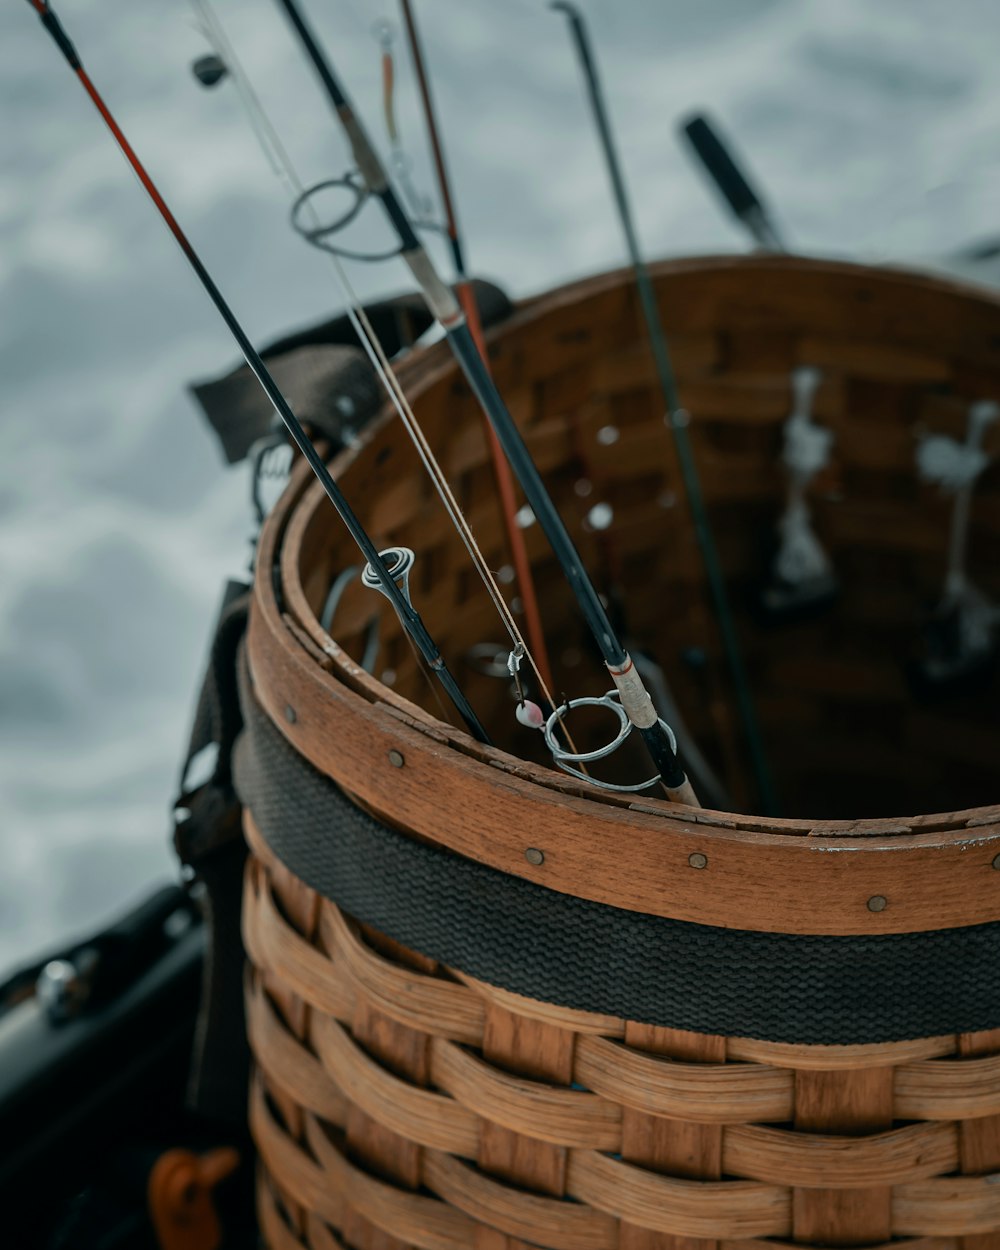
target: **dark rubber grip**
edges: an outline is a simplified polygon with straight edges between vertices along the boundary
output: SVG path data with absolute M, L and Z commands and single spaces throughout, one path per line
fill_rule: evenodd
M 758 198 L 716 132 L 704 116 L 698 114 L 683 124 L 682 131 L 737 217 L 742 218 L 751 210 L 763 211 Z

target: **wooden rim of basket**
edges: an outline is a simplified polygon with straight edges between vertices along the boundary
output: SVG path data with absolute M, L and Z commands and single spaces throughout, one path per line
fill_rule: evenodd
M 622 908 L 698 923 L 755 931 L 827 934 L 884 934 L 964 927 L 1000 919 L 1000 805 L 889 820 L 821 821 L 756 817 L 690 809 L 646 797 L 639 802 L 585 788 L 571 779 L 480 744 L 382 685 L 353 662 L 320 627 L 301 583 L 309 525 L 317 509 L 330 506 L 302 463 L 260 536 L 259 569 L 280 567 L 283 610 L 271 578 L 256 578 L 247 651 L 256 697 L 297 752 L 382 820 L 485 864 L 555 890 Z M 927 277 L 782 256 L 672 261 L 656 267 L 659 275 L 732 267 L 761 274 L 798 269 L 850 275 L 979 301 L 1000 308 L 984 293 Z M 490 335 L 500 341 L 537 316 L 623 282 L 617 272 L 572 285 L 525 304 Z M 442 344 L 415 355 L 398 371 L 409 393 L 416 393 L 454 368 Z M 357 453 L 348 451 L 333 463 L 335 475 L 343 474 Z M 540 865 L 524 858 L 528 848 L 543 852 Z M 393 417 L 385 410 L 368 436 Z

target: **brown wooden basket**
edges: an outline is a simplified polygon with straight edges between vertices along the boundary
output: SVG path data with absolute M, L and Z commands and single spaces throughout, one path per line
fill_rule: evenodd
M 1000 921 L 996 699 L 992 688 L 929 706 L 911 697 L 899 662 L 918 638 L 921 613 L 941 584 L 949 504 L 914 473 L 915 436 L 924 430 L 961 435 L 969 401 L 1000 395 L 1000 305 L 993 298 L 920 277 L 782 257 L 666 263 L 654 274 L 725 572 L 787 820 L 680 808 L 651 798 L 605 794 L 550 769 L 514 725 L 506 686 L 462 663 L 474 645 L 497 635 L 493 612 L 396 422 L 386 414 L 334 468 L 377 542 L 415 547 L 414 601 L 503 750 L 481 747 L 443 719 L 392 615 L 358 587 L 345 594 L 329 635 L 318 619 L 335 575 L 358 562 L 335 516 L 301 469 L 264 530 L 253 606 L 247 652 L 255 699 L 295 752 L 381 822 L 412 839 L 587 905 L 718 930 L 844 940 L 984 930 Z M 522 995 L 404 945 L 310 888 L 279 859 L 264 821 L 248 810 L 249 864 L 244 916 L 250 1037 L 257 1064 L 250 1116 L 262 1163 L 258 1204 L 270 1247 L 454 1250 L 695 1250 L 700 1245 L 1000 1248 L 1000 1027 L 962 1033 L 960 1020 L 932 1036 L 851 1045 L 805 1044 L 674 1028 Z M 633 636 L 659 653 L 694 733 L 744 803 L 752 793 L 702 575 L 629 279 L 614 273 L 529 302 L 490 337 L 496 377 L 598 583 L 624 586 Z M 834 462 L 812 497 L 818 526 L 844 585 L 835 613 L 776 632 L 749 609 L 781 501 L 780 430 L 789 408 L 789 371 L 798 363 L 823 369 L 818 417 L 836 433 Z M 506 563 L 481 429 L 471 400 L 440 347 L 413 356 L 402 370 L 407 390 L 493 567 Z M 592 694 L 604 688 L 537 525 L 526 529 L 560 689 Z M 1000 490 L 989 472 L 977 491 L 972 538 L 975 580 L 999 598 Z M 374 615 L 380 627 L 379 681 L 358 665 Z M 588 532 L 585 513 L 597 498 L 615 509 L 610 531 Z M 706 657 L 695 669 L 678 659 L 693 645 Z

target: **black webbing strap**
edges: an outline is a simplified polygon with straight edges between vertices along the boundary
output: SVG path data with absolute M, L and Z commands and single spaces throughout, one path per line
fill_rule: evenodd
M 242 984 L 244 959 L 240 930 L 240 904 L 246 848 L 242 837 L 241 806 L 233 788 L 231 767 L 233 746 L 242 724 L 236 681 L 236 651 L 245 632 L 249 597 L 247 586 L 231 581 L 226 589 L 197 708 L 175 808 L 174 844 L 181 861 L 192 869 L 204 888 L 202 903 L 208 935 L 205 965 L 187 1103 L 206 1118 L 236 1127 L 244 1126 L 249 1072 L 249 1050 L 246 1038 Z M 210 778 L 191 789 L 187 776 L 199 754 L 218 747 Z
M 293 750 L 256 704 L 241 662 L 240 689 L 245 728 L 237 743 L 234 772 L 237 791 L 276 854 L 296 876 L 358 918 L 429 957 L 507 990 L 570 1007 L 673 1028 L 799 1044 L 879 1043 L 1000 1027 L 1000 923 L 896 936 L 803 936 L 722 929 L 636 913 L 561 894 L 409 838 L 374 821 Z

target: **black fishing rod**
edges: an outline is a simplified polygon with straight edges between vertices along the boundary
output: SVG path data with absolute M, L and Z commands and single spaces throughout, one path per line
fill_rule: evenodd
M 722 572 L 709 522 L 688 432 L 689 414 L 681 406 L 666 338 L 650 273 L 641 255 L 629 200 L 585 23 L 577 7 L 565 0 L 554 0 L 551 7 L 566 14 L 586 79 L 588 91 L 634 273 L 650 345 L 666 409 L 666 423 L 672 432 L 697 538 L 733 682 L 734 691 L 764 814 L 775 814 L 776 801 Z
M 383 165 L 348 100 L 328 57 L 323 53 L 294 0 L 279 0 L 317 73 L 349 141 L 357 166 L 369 191 L 379 199 L 400 241 L 400 254 L 413 275 L 429 308 L 445 331 L 449 345 L 492 426 L 578 602 L 615 685 L 628 720 L 640 732 L 666 790 L 675 801 L 697 805 L 697 799 L 681 765 L 667 728 L 659 719 L 651 699 L 625 647 L 620 642 L 568 532 L 546 488 L 526 446 L 481 357 L 456 297 L 439 276 L 390 184 Z
M 709 176 L 739 222 L 745 227 L 761 250 L 781 253 L 787 250 L 766 208 L 740 168 L 717 130 L 704 115 L 694 115 L 683 124 L 681 129 Z
M 431 670 L 436 674 L 473 737 L 488 745 L 491 740 L 447 666 L 427 628 L 409 600 L 408 592 L 396 583 L 407 562 L 398 548 L 392 552 L 394 568 L 390 569 L 346 499 L 257 352 L 118 125 L 87 73 L 74 47 L 46 0 L 28 0 L 66 59 L 114 137 L 117 144 L 159 212 L 233 336 L 250 367 L 366 559 L 381 590 L 391 602 L 407 632 Z

